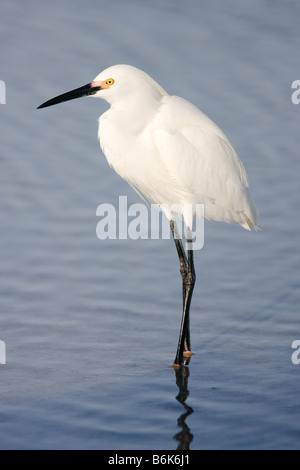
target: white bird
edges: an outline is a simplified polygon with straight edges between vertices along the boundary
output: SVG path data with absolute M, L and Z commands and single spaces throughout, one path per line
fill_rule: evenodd
M 151 203 L 158 204 L 163 208 L 178 205 L 176 210 L 183 218 L 188 230 L 192 230 L 192 225 L 196 204 L 204 204 L 205 218 L 229 223 L 235 222 L 247 230 L 256 229 L 257 212 L 248 192 L 248 182 L 244 166 L 222 130 L 200 110 L 185 99 L 170 95 L 145 72 L 129 65 L 117 65 L 108 68 L 102 72 L 89 84 L 58 96 L 42 104 L 39 109 L 83 96 L 91 96 L 104 99 L 110 104 L 110 108 L 100 116 L 98 134 L 102 150 L 108 161 L 115 171 Z M 188 244 L 187 255 L 179 238 L 173 212 L 164 211 L 169 219 L 180 262 L 180 270 L 183 282 L 183 311 L 178 345 L 174 365 L 178 367 L 191 356 L 189 317 L 190 306 L 195 280 L 192 244 Z M 184 208 L 186 204 L 192 204 L 194 214 L 188 215 Z

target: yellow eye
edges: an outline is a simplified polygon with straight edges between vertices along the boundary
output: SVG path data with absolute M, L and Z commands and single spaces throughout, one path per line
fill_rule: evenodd
M 105 83 L 106 83 L 106 85 L 110 86 L 114 84 L 114 79 L 112 78 L 108 78 L 110 79 L 107 79 Z

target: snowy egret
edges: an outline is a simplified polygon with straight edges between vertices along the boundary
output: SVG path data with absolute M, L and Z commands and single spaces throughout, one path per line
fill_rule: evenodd
M 140 194 L 150 202 L 161 206 L 169 219 L 179 259 L 183 286 L 183 310 L 178 345 L 174 364 L 177 368 L 191 356 L 189 311 L 196 277 L 194 266 L 192 244 L 189 242 L 186 254 L 176 226 L 174 213 L 163 208 L 177 205 L 176 212 L 182 216 L 187 228 L 187 233 L 191 233 L 196 204 L 205 204 L 205 218 L 229 223 L 234 222 L 249 230 L 256 229 L 256 209 L 249 195 L 247 178 L 244 166 L 222 130 L 195 106 L 182 98 L 170 95 L 145 72 L 129 65 L 117 65 L 108 68 L 95 77 L 91 83 L 58 96 L 42 104 L 39 109 L 84 96 L 91 96 L 104 99 L 112 106 L 100 116 L 98 134 L 102 150 L 111 166 L 124 179 Z M 184 210 L 187 204 L 192 205 L 193 210 L 188 213 Z

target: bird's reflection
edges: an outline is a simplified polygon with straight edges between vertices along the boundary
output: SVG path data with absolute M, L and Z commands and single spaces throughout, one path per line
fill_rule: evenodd
M 176 379 L 176 383 L 179 389 L 179 392 L 175 399 L 184 407 L 185 411 L 184 413 L 180 415 L 177 421 L 178 426 L 181 428 L 181 431 L 173 436 L 174 440 L 178 442 L 177 450 L 189 450 L 189 446 L 193 439 L 193 434 L 191 434 L 190 430 L 185 421 L 188 416 L 193 413 L 193 409 L 185 403 L 187 398 L 189 395 L 188 384 L 189 372 L 189 368 L 186 366 L 181 366 L 178 370 L 175 369 Z

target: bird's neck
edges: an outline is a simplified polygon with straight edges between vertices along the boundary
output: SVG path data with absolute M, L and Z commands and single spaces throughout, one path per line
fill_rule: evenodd
M 124 99 L 115 104 L 112 104 L 109 113 L 115 124 L 122 127 L 124 130 L 128 129 L 135 133 L 141 132 L 152 121 L 159 110 L 161 105 L 161 100 L 157 99 L 151 99 L 151 102 L 144 97 L 138 95 L 133 98 Z

